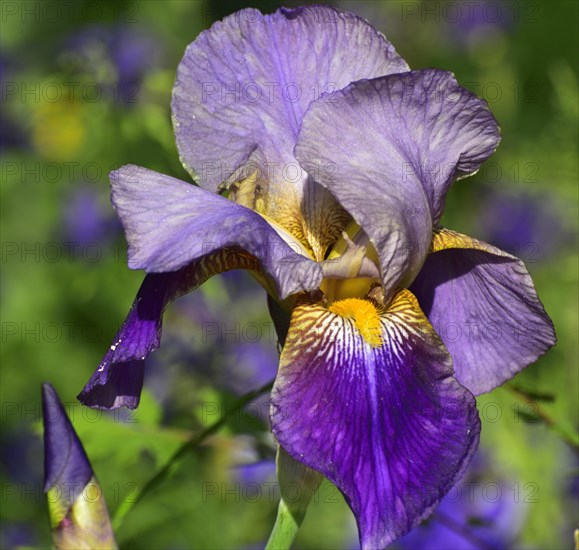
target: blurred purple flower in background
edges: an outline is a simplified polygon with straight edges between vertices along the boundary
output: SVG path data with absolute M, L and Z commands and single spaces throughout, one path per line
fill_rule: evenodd
M 3 520 L 0 524 L 0 548 L 5 549 L 28 548 L 39 548 L 39 538 L 33 531 L 29 522 L 25 522 L 9 523 Z
M 453 26 L 459 34 L 462 39 L 467 39 L 470 35 L 475 33 L 496 32 L 498 28 L 505 30 L 509 30 L 518 19 L 515 6 L 510 6 L 505 3 L 485 0 L 478 1 L 466 0 L 467 1 L 453 2 L 442 6 L 445 21 Z
M 103 201 L 101 195 L 95 187 L 84 184 L 78 184 L 66 198 L 63 216 L 63 239 L 77 242 L 81 245 L 87 245 L 93 243 L 107 244 L 121 233 L 121 225 L 111 211 L 108 202 Z
M 510 548 L 524 522 L 527 505 L 517 492 L 518 482 L 501 480 L 501 476 L 494 472 L 490 460 L 480 450 L 475 456 L 463 480 L 452 489 L 429 519 L 398 541 L 397 546 L 400 550 L 440 550 L 444 549 L 463 550 L 503 550 Z
M 231 467 L 231 471 L 235 480 L 239 481 L 242 485 L 255 484 L 260 485 L 270 481 L 273 482 L 276 480 L 276 469 L 275 460 L 272 458 L 264 458 L 254 457 L 253 462 L 240 462 Z
M 2 474 L 2 507 L 4 512 L 8 511 L 9 507 L 6 503 L 11 501 L 11 497 L 15 494 L 19 495 L 21 507 L 29 507 L 26 499 L 31 497 L 40 500 L 38 488 L 42 486 L 42 468 L 38 457 L 42 455 L 42 442 L 36 437 L 31 437 L 29 432 L 21 429 L 13 430 L 3 427 L 1 435 L 0 456 L 0 466 Z M 11 509 L 0 521 L 0 548 L 7 549 L 26 547 L 39 547 L 40 543 L 39 528 L 28 521 L 15 521 L 15 510 Z M 9 402 L 3 401 L 4 415 L 10 415 Z
M 478 223 L 481 238 L 502 249 L 521 258 L 528 263 L 534 263 L 554 255 L 564 247 L 572 242 L 572 232 L 566 229 L 557 208 L 550 197 L 543 194 L 535 194 L 525 191 L 516 193 L 489 187 L 480 194 L 481 205 Z
M 10 85 L 15 66 L 11 59 L 3 53 L 0 56 L 0 102 L 2 105 L 2 119 L 0 125 L 0 153 L 8 149 L 17 148 L 21 149 L 26 148 L 27 142 L 24 130 L 17 122 L 17 117 L 12 116 L 8 109 L 4 107 L 11 97 L 13 101 L 19 97 L 8 92 L 13 89 Z
M 263 386 L 275 378 L 279 357 L 276 347 L 277 340 L 272 322 L 260 317 L 260 310 L 255 304 L 261 304 L 265 316 L 266 305 L 261 287 L 244 272 L 232 271 L 224 275 L 219 282 L 218 292 L 225 295 L 219 300 L 215 300 L 205 292 L 193 293 L 178 299 L 171 311 L 172 320 L 163 333 L 166 344 L 158 354 L 151 355 L 147 368 L 146 386 L 163 406 L 165 422 L 181 414 L 190 414 L 191 404 L 207 398 L 218 400 L 228 397 L 238 396 Z M 267 395 L 255 399 L 243 417 L 247 419 L 256 417 L 252 424 L 260 429 L 269 426 Z M 255 321 L 240 321 L 241 312 L 250 310 L 256 314 Z M 231 307 L 230 300 L 235 300 L 235 308 Z M 201 393 L 205 389 L 209 391 L 208 396 Z
M 135 28 L 119 24 L 110 26 L 102 25 L 90 26 L 74 33 L 65 41 L 61 55 L 61 61 L 68 68 L 77 73 L 88 71 L 88 75 L 114 95 L 114 99 L 126 103 L 132 103 L 137 101 L 140 84 L 145 74 L 160 64 L 162 57 L 162 45 L 151 33 L 147 33 L 141 28 Z
M 279 356 L 273 346 L 266 346 L 256 342 L 245 341 L 233 346 L 231 350 L 229 359 L 224 365 L 224 383 L 226 388 L 230 389 L 233 393 L 241 395 L 253 388 L 262 386 L 275 378 L 279 361 Z

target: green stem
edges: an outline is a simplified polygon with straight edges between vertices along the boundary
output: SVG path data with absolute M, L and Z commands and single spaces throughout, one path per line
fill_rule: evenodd
M 542 421 L 546 426 L 557 434 L 575 453 L 579 455 L 579 442 L 576 434 L 571 435 L 556 421 L 524 390 L 511 384 L 507 384 L 506 388 L 517 396 L 527 404 L 533 407 L 533 411 L 536 415 L 538 419 Z
M 287 507 L 283 499 L 281 499 L 279 504 L 278 511 L 275 523 L 269 539 L 264 550 L 289 550 L 298 532 L 303 517 L 298 520 L 292 514 Z
M 119 527 L 125 517 L 143 497 L 160 484 L 169 474 L 175 465 L 184 455 L 193 450 L 198 446 L 208 437 L 212 435 L 216 432 L 224 425 L 230 417 L 238 413 L 249 403 L 264 394 L 270 391 L 273 386 L 273 380 L 263 386 L 244 395 L 230 407 L 219 420 L 197 435 L 192 437 L 176 450 L 161 469 L 144 485 L 143 489 L 139 492 L 134 500 L 129 501 L 125 500 L 119 507 L 116 512 L 112 522 L 115 530 Z

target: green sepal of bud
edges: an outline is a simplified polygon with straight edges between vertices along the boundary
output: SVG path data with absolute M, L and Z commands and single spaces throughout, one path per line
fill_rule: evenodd
M 93 477 L 78 496 L 71 506 L 67 508 L 65 499 L 57 486 L 52 487 L 47 493 L 48 505 L 54 546 L 58 549 L 81 550 L 88 549 L 116 550 L 118 547 L 115 540 L 107 508 L 101 488 Z
M 278 482 L 280 487 L 281 497 L 275 524 L 265 550 L 284 550 L 289 549 L 305 516 L 308 507 L 323 478 L 320 473 L 293 459 L 279 444 L 276 460 Z
M 276 458 L 277 476 L 282 498 L 288 510 L 297 521 L 302 522 L 310 502 L 323 479 L 322 474 L 306 466 L 289 455 L 279 444 Z

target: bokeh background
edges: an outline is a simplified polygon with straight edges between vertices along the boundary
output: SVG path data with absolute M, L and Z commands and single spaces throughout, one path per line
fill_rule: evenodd
M 213 279 L 198 291 L 173 304 L 166 314 L 162 348 L 148 360 L 143 400 L 138 412 L 106 414 L 82 408 L 74 399 L 102 357 L 129 308 L 143 275 L 127 269 L 124 239 L 109 202 L 108 171 L 131 162 L 189 181 L 179 162 L 170 121 L 170 96 L 176 67 L 187 45 L 214 21 L 249 4 L 244 1 L 171 0 L 118 2 L 2 2 L 1 7 L 1 238 L 2 242 L 1 485 L 1 548 L 45 548 L 51 543 L 42 478 L 40 384 L 47 379 L 56 387 L 88 452 L 108 503 L 121 548 L 262 548 L 275 519 L 278 494 L 275 483 L 274 451 L 267 421 L 267 395 L 229 417 L 225 413 L 239 397 L 274 378 L 278 354 L 263 291 L 250 277 L 238 272 Z M 579 426 L 577 322 L 578 118 L 578 4 L 573 1 L 333 2 L 368 19 L 389 38 L 413 68 L 437 67 L 453 71 L 461 83 L 486 99 L 502 127 L 503 144 L 476 176 L 456 184 L 449 196 L 444 224 L 504 248 L 525 260 L 558 333 L 559 345 L 505 386 L 477 400 L 484 424 L 479 452 L 463 484 L 452 491 L 433 517 L 396 545 L 399 549 L 571 549 L 578 515 L 577 430 Z M 337 489 L 326 483 L 317 493 L 294 547 L 303 549 L 358 548 L 355 524 Z M 148 494 L 136 503 L 137 496 L 180 446 L 223 418 L 222 428 L 188 452 Z M 271 13 L 277 2 L 257 0 L 250 5 Z

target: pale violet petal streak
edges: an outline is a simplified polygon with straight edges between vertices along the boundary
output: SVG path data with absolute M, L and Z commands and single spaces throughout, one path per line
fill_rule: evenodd
M 311 6 L 292 9 L 283 8 L 273 14 L 265 15 L 254 9 L 245 9 L 225 18 L 200 35 L 188 48 L 179 66 L 172 101 L 173 120 L 177 144 L 182 162 L 202 187 L 213 191 L 252 155 L 268 163 L 267 170 L 274 185 L 281 184 L 283 167 L 289 163 L 294 165 L 293 149 L 303 116 L 310 103 L 325 93 L 341 89 L 355 80 L 406 71 L 408 67 L 387 40 L 368 23 L 355 15 L 324 6 Z
M 364 549 L 383 548 L 419 523 L 459 479 L 477 446 L 480 427 L 474 396 L 454 379 L 450 356 L 426 320 L 410 292 L 402 291 L 396 295 L 389 310 L 379 316 L 383 345 L 374 348 L 362 338 L 353 319 L 336 315 L 322 305 L 302 302 L 294 311 L 271 401 L 272 430 L 278 441 L 291 456 L 323 474 L 341 490 L 357 519 L 361 544 Z
M 127 165 L 111 174 L 113 204 L 122 222 L 129 247 L 129 266 L 134 269 L 143 269 L 149 273 L 169 272 L 178 270 L 191 262 L 224 249 L 242 250 L 257 258 L 263 271 L 273 279 L 277 291 L 282 298 L 300 291 L 308 291 L 317 288 L 321 281 L 321 269 L 319 265 L 290 247 L 264 219 L 253 211 L 215 194 L 168 176 L 133 165 Z
M 473 393 L 480 394 L 496 388 L 533 362 L 557 342 L 553 325 L 538 297 L 529 273 L 521 260 L 485 243 L 444 229 L 434 240 L 435 245 L 439 240 L 439 235 L 446 235 L 441 246 L 448 246 L 431 253 L 411 288 L 416 295 L 422 308 L 451 354 L 457 379 Z
M 435 70 L 423 70 L 404 73 L 354 83 L 345 89 L 326 96 L 311 105 L 304 119 L 295 151 L 297 159 L 307 172 L 315 175 L 318 182 L 331 191 L 341 204 L 367 232 L 379 253 L 386 294 L 391 295 L 398 286 L 407 286 L 417 274 L 426 257 L 432 237 L 432 228 L 442 214 L 446 192 L 455 178 L 474 172 L 495 149 L 499 141 L 498 127 L 486 104 L 458 85 L 452 74 Z

